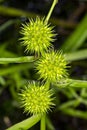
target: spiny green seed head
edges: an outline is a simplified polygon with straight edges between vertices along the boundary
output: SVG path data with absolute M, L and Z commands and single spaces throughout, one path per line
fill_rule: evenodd
M 57 82 L 61 80 L 62 79 L 66 78 L 68 75 L 66 68 L 67 68 L 67 63 L 65 59 L 65 56 L 60 52 L 56 52 L 52 50 L 52 51 L 49 52 L 44 54 L 36 63 L 36 67 L 35 65 L 37 71 L 39 72 L 36 72 L 40 75 L 40 79 L 47 80 L 50 82 Z
M 42 54 L 47 50 L 49 50 L 47 49 L 53 45 L 50 43 L 54 41 L 53 37 L 55 36 L 53 29 L 53 27 L 49 26 L 50 25 L 46 23 L 44 19 L 40 19 L 38 16 L 35 21 L 31 19 L 29 23 L 23 24 L 23 26 L 21 32 L 21 33 L 23 36 L 21 39 L 24 46 L 26 46 L 26 51 L 30 51 L 31 53 L 35 53 L 34 52 L 38 54 Z
M 47 112 L 52 108 L 53 105 L 54 107 L 54 103 L 52 101 L 55 99 L 51 97 L 53 96 L 53 91 L 51 90 L 47 90 L 45 86 L 43 85 L 41 85 L 41 86 L 37 84 L 34 82 L 32 83 L 31 83 L 26 87 L 25 88 L 20 94 L 21 104 L 22 102 L 22 107 L 24 107 L 25 112 L 33 114 L 43 114 Z

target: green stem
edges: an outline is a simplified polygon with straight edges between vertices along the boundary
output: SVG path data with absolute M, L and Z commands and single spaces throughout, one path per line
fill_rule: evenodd
M 33 64 L 31 63 L 29 64 L 18 64 L 13 66 L 9 66 L 8 68 L 8 66 L 5 68 L 1 68 L 0 71 L 0 76 L 3 76 L 9 74 L 19 73 L 21 71 L 25 71 L 25 70 L 33 68 Z
M 25 56 L 23 57 L 11 58 L 0 58 L 0 64 L 13 63 L 19 63 L 32 62 L 35 60 L 34 56 Z
M 64 103 L 57 108 L 56 111 L 66 109 L 67 108 L 76 106 L 80 104 L 80 101 L 77 99 L 73 99 L 75 100 L 71 100 L 69 101 Z
M 16 101 L 20 101 L 19 100 L 17 93 L 14 88 L 14 86 L 10 86 L 10 92 L 14 100 L 15 99 Z
M 46 81 L 45 84 L 46 87 L 49 91 L 50 85 L 50 81 Z
M 9 58 L 0 58 L 0 64 L 14 63 L 19 63 L 32 62 L 36 60 L 34 56 L 23 56 L 23 57 Z M 69 61 L 79 60 L 87 58 L 87 49 L 83 49 L 85 50 L 81 50 L 76 52 L 69 53 L 66 53 L 66 60 Z
M 20 130 L 24 129 L 22 130 L 28 129 L 35 125 L 41 118 L 41 115 L 35 115 L 21 122 L 16 124 L 17 125 L 14 125 L 11 127 L 5 130 Z
M 10 26 L 16 22 L 18 21 L 16 20 L 10 20 L 6 22 L 0 26 L 0 32 L 4 31 L 6 28 Z
M 58 0 L 54 0 L 51 7 L 45 20 L 47 22 L 48 22 L 52 13 L 55 6 L 58 2 Z
M 71 116 L 80 118 L 87 119 L 87 112 L 85 111 L 76 110 L 71 108 L 66 108 L 65 110 L 64 108 L 62 112 Z
M 5 16 L 9 15 L 7 16 L 14 17 L 20 17 L 24 16 L 28 18 L 35 18 L 36 16 L 43 17 L 43 15 L 29 12 L 28 10 L 28 12 L 20 10 L 15 8 L 3 6 L 1 4 L 0 9 L 0 14 Z M 61 20 L 63 19 L 50 18 L 50 22 L 54 24 L 55 25 L 60 26 L 64 28 L 75 28 L 77 25 L 77 23 L 69 21 Z
M 83 49 L 85 50 L 81 50 L 74 52 L 70 53 L 66 53 L 66 60 L 71 61 L 79 60 L 84 59 L 86 59 L 87 57 L 87 49 Z
M 46 115 L 44 114 L 41 119 L 41 121 L 40 130 L 46 130 Z
M 29 18 L 32 17 L 30 18 L 34 17 L 32 18 L 36 17 L 37 14 L 35 13 L 28 12 L 18 9 L 10 7 L 8 7 L 0 5 L 0 14 L 8 16 L 7 15 L 14 17 L 16 16 L 20 17 L 21 16 L 27 16 L 25 17 Z
M 48 129 L 51 130 L 55 130 L 54 125 L 53 125 L 51 120 L 49 119 L 50 118 L 46 116 L 46 124 Z
M 71 88 L 69 87 L 76 88 L 87 88 L 87 81 L 81 80 L 67 79 L 66 80 L 57 84 L 54 85 L 60 88 L 69 88 L 67 87 Z
M 77 50 L 79 48 L 80 48 L 87 38 L 87 14 L 86 14 L 75 30 L 65 41 L 61 47 L 62 50 L 66 52 L 71 52 L 72 51 L 73 52 Z

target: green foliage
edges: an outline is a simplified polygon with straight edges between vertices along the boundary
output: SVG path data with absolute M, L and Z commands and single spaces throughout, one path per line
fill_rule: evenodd
M 8 87 L 12 97 L 17 102 L 20 97 L 20 102 L 21 102 L 25 112 L 29 114 L 29 113 L 34 115 L 27 119 L 7 129 L 10 130 L 16 130 L 25 129 L 25 130 L 30 128 L 33 126 L 39 121 L 41 122 L 40 128 L 41 130 L 45 130 L 46 128 L 46 124 L 50 130 L 54 130 L 55 129 L 50 120 L 47 116 L 49 110 L 52 110 L 52 107 L 56 104 L 56 107 L 55 112 L 61 111 L 62 112 L 68 115 L 85 119 L 87 119 L 87 112 L 85 111 L 78 110 L 78 105 L 82 104 L 87 107 L 87 81 L 71 79 L 68 76 L 67 70 L 68 68 L 67 63 L 68 65 L 68 61 L 70 61 L 74 64 L 79 64 L 79 60 L 86 59 L 87 57 L 87 49 L 78 49 L 85 45 L 85 41 L 87 38 L 87 15 L 85 15 L 85 16 L 81 22 L 72 34 L 67 39 L 61 47 L 61 49 L 67 54 L 64 54 L 59 51 L 49 50 L 51 49 L 48 48 L 53 47 L 51 42 L 53 42 L 55 34 L 53 28 L 48 23 L 50 17 L 54 7 L 58 1 L 54 0 L 50 10 L 46 18 L 45 19 L 37 17 L 35 20 L 31 19 L 30 19 L 29 23 L 23 24 L 22 28 L 21 33 L 23 36 L 21 39 L 23 43 L 23 44 L 26 48 L 26 51 L 33 53 L 35 52 L 35 56 L 19 56 L 22 54 L 17 54 L 8 50 L 7 48 L 10 44 L 8 40 L 5 44 L 0 45 L 0 62 L 1 66 L 0 71 L 0 84 L 2 88 L 0 86 L 0 95 L 4 91 L 6 87 Z M 34 17 L 37 15 L 11 8 L 3 7 L 0 6 L 0 11 L 3 15 L 5 14 L 15 16 L 21 16 Z M 12 20 L 7 22 L 0 27 L 0 32 L 2 32 L 7 28 L 13 24 L 16 24 L 16 27 L 19 22 L 18 20 Z M 65 23 L 60 20 L 56 19 L 58 20 L 51 19 L 51 21 L 57 25 L 59 25 L 72 28 L 76 26 L 76 24 L 69 24 L 65 22 Z M 33 70 L 38 71 L 34 78 L 39 80 L 40 84 L 37 84 L 37 82 L 30 82 L 24 87 L 28 79 L 30 81 L 32 75 L 30 69 Z M 67 96 L 67 101 L 61 103 L 60 97 L 60 93 L 62 93 L 66 98 Z M 18 98 L 17 92 L 21 89 L 19 88 L 23 88 L 20 90 L 22 90 Z M 53 93 L 55 93 L 55 96 L 57 100 L 56 100 L 54 104 L 54 101 Z M 19 107 L 19 104 L 20 103 L 16 102 L 14 106 Z M 81 79 L 86 79 L 87 77 L 82 77 L 85 75 L 82 75 Z M 84 65 L 83 61 L 81 65 Z M 21 63 L 22 64 L 17 64 L 17 63 Z M 36 54 L 38 54 L 38 58 L 37 56 Z M 74 62 L 77 61 L 78 59 L 78 62 Z M 8 63 L 13 63 L 11 64 Z
M 80 49 L 80 47 L 84 42 L 87 38 L 87 14 L 86 14 L 81 22 L 77 27 L 76 29 L 68 39 L 66 40 L 61 48 L 65 51 L 68 52 L 77 50 L 79 47 Z

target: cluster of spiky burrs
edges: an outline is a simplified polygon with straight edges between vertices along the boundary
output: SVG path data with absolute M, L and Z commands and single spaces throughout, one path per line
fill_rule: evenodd
M 21 33 L 23 36 L 21 39 L 24 46 L 26 46 L 26 51 L 29 51 L 30 53 L 34 53 L 40 56 L 36 62 L 35 64 L 35 68 L 40 76 L 39 80 L 40 79 L 41 79 L 45 82 L 50 82 L 48 83 L 57 82 L 65 78 L 67 78 L 68 74 L 66 69 L 67 67 L 67 63 L 65 59 L 65 55 L 64 55 L 60 52 L 52 50 L 50 52 L 50 49 L 48 48 L 52 47 L 52 43 L 50 42 L 53 42 L 55 38 L 54 38 L 56 34 L 54 32 L 53 27 L 50 26 L 44 19 L 40 19 L 38 16 L 35 21 L 31 19 L 29 22 L 30 23 L 23 24 L 22 28 Z M 46 85 L 40 85 L 34 82 L 28 84 L 28 86 L 24 88 L 20 94 L 22 105 L 22 107 L 24 107 L 25 112 L 33 114 L 41 113 L 42 114 L 46 113 L 52 106 L 54 106 L 53 100 L 54 98 L 52 97 L 53 93 L 52 90 L 48 89 Z

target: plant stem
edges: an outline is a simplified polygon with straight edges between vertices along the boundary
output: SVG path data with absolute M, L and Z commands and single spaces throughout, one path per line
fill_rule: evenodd
M 11 127 L 5 130 L 20 130 L 25 129 L 23 130 L 28 129 L 30 128 L 34 125 L 41 119 L 41 115 L 35 115 L 27 119 L 25 119 L 25 120 L 21 122 L 16 124 L 17 125 L 14 125 Z
M 43 15 L 35 13 L 30 13 L 28 10 L 28 12 L 20 10 L 15 8 L 3 6 L 1 4 L 0 9 L 0 14 L 3 15 L 13 17 L 20 17 L 24 16 L 28 18 L 35 18 L 36 16 L 43 17 Z M 51 22 L 55 25 L 60 26 L 64 28 L 75 28 L 77 25 L 77 23 L 73 22 L 60 19 L 54 18 L 50 18 L 50 22 Z
M 73 51 L 71 52 L 75 51 L 82 46 L 82 45 L 87 38 L 87 13 L 83 18 L 81 22 L 79 24 L 75 30 L 67 39 L 66 41 L 65 39 L 65 41 L 61 47 L 61 50 L 62 48 L 64 52 L 69 52 Z
M 44 114 L 41 119 L 41 121 L 40 130 L 46 130 L 46 115 Z
M 55 6 L 58 2 L 58 0 L 54 0 L 51 7 L 45 20 L 47 22 L 48 22 L 52 13 Z
M 71 108 L 66 108 L 65 110 L 64 108 L 62 112 L 71 116 L 75 117 L 84 118 L 82 119 L 87 119 L 87 112 L 85 111 L 76 110 Z
M 17 16 L 26 16 L 28 18 L 32 17 L 36 17 L 37 14 L 35 13 L 28 12 L 18 9 L 10 7 L 8 7 L 0 5 L 0 14 L 8 16 L 7 15 L 14 17 Z
M 8 21 L 1 25 L 0 28 L 0 32 L 4 31 L 6 28 L 10 26 L 16 22 L 18 21 L 16 20 L 8 20 Z
M 25 56 L 23 57 L 11 58 L 0 58 L 0 64 L 15 63 L 19 63 L 32 62 L 35 60 L 34 56 Z
M 65 109 L 73 106 L 77 106 L 77 103 L 79 106 L 80 102 L 78 99 L 73 99 L 75 100 L 71 100 L 69 101 L 64 103 L 57 108 L 56 111 Z
M 50 118 L 46 116 L 46 124 L 48 129 L 51 130 L 55 130 L 54 125 L 53 125 L 51 120 L 49 119 Z
M 79 60 L 84 59 L 86 59 L 87 57 L 87 49 L 83 49 L 85 50 L 81 50 L 74 52 L 70 53 L 66 53 L 66 60 L 71 61 Z
M 49 91 L 50 85 L 50 81 L 46 81 L 45 84 L 46 87 Z
M 36 60 L 34 56 L 23 56 L 23 57 L 9 58 L 0 58 L 0 64 L 14 63 L 19 63 L 32 62 Z M 87 49 L 83 49 L 85 50 L 82 50 L 70 53 L 66 53 L 66 60 L 69 61 L 73 61 L 77 60 L 86 59 L 87 57 Z
M 7 67 L 5 68 L 1 68 L 0 71 L 0 76 L 4 76 L 4 75 L 17 73 L 21 71 L 25 71 L 25 70 L 33 68 L 33 64 L 31 63 L 29 64 L 19 64 L 12 66 Z
M 56 84 L 53 84 L 56 86 L 60 88 L 66 88 L 70 87 L 75 88 L 87 88 L 87 81 L 81 80 L 67 79 L 66 80 L 60 83 Z

